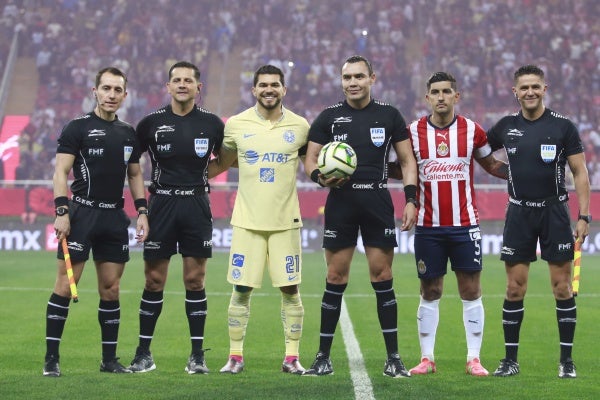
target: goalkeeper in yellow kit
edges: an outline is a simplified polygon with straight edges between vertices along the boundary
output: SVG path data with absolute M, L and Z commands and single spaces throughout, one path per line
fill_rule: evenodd
M 304 311 L 299 292 L 302 268 L 300 231 L 302 224 L 296 186 L 297 172 L 300 157 L 304 158 L 306 147 L 309 125 L 306 119 L 295 114 L 281 105 L 286 92 L 284 73 L 273 65 L 264 65 L 255 72 L 252 92 L 257 100 L 254 106 L 230 118 L 226 123 L 224 140 L 218 157 L 209 164 L 209 178 L 219 174 L 237 161 L 239 172 L 239 184 L 231 221 L 233 232 L 228 269 L 228 281 L 234 285 L 228 311 L 230 346 L 229 360 L 219 372 L 236 374 L 242 372 L 244 367 L 243 348 L 245 334 L 250 312 L 250 300 L 253 288 L 260 288 L 265 266 L 267 266 L 273 285 L 281 290 L 281 314 L 285 339 L 285 357 L 282 364 L 282 372 L 300 374 L 305 371 L 299 361 L 299 343 L 302 331 Z

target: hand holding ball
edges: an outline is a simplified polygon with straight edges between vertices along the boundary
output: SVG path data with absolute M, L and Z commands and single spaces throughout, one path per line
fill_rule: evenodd
M 349 178 L 354 172 L 357 166 L 357 159 L 355 151 L 349 144 L 342 142 L 330 142 L 321 149 L 319 154 L 317 164 L 320 171 L 326 179 L 331 177 L 340 178 Z

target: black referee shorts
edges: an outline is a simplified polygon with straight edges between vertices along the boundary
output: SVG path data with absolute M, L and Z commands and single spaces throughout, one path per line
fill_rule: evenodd
M 574 240 L 569 211 L 568 203 L 564 202 L 539 208 L 515 205 L 509 202 L 507 210 L 503 236 L 503 246 L 501 252 L 501 260 L 511 263 L 526 262 L 532 262 L 537 260 L 536 252 L 539 239 L 542 260 L 552 262 L 562 262 L 574 259 Z
M 128 229 L 130 221 L 123 209 L 104 209 L 92 208 L 70 201 L 69 208 L 69 213 L 71 228 L 68 238 L 69 252 L 72 262 L 88 261 L 90 249 L 92 251 L 94 260 L 121 263 L 129 262 L 129 240 Z M 60 245 L 57 252 L 58 259 L 65 259 Z
M 173 255 L 179 252 L 185 257 L 211 258 L 212 254 L 212 216 L 208 194 L 203 193 L 191 196 L 151 195 L 149 205 L 149 220 L 150 230 L 149 235 L 144 245 L 144 260 L 168 259 Z
M 387 189 L 360 190 L 331 189 L 326 200 L 324 221 L 323 247 L 327 249 L 343 248 L 356 246 L 360 229 L 364 246 L 383 248 L 392 248 L 397 246 L 396 237 L 394 209 L 390 193 Z

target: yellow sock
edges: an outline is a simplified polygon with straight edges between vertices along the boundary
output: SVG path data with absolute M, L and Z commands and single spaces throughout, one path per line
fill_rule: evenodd
M 302 329 L 304 310 L 299 294 L 290 295 L 282 292 L 281 311 L 281 317 L 284 329 L 285 343 L 285 356 L 299 356 L 299 344 L 302 333 Z
M 230 355 L 234 355 L 243 356 L 243 349 L 244 339 L 249 318 L 250 310 L 250 298 L 251 292 L 245 292 L 243 293 L 233 290 L 228 310 L 228 326 L 230 341 Z

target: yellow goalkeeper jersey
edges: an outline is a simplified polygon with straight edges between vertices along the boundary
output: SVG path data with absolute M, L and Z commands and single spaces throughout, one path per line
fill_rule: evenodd
M 251 230 L 268 231 L 286 230 L 301 227 L 302 223 L 296 185 L 299 161 L 299 157 L 305 154 L 309 127 L 306 119 L 284 108 L 282 118 L 274 123 L 264 119 L 253 106 L 252 107 L 228 119 L 225 126 L 224 148 L 237 151 L 239 174 L 238 190 L 231 221 L 232 225 Z

